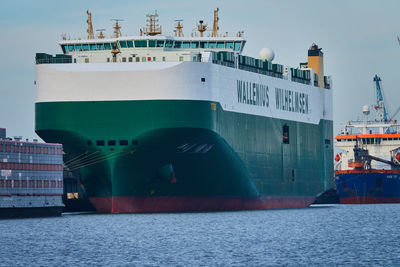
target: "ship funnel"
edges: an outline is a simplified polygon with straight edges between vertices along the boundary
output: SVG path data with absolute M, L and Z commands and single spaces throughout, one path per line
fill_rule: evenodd
M 363 108 L 363 114 L 367 116 L 370 114 L 370 109 L 369 105 L 364 105 Z
M 324 72 L 323 57 L 323 53 L 319 47 L 318 47 L 314 42 L 308 51 L 308 67 L 313 69 L 315 74 L 317 74 L 317 79 L 318 87 L 323 88 L 325 87 L 324 80 Z

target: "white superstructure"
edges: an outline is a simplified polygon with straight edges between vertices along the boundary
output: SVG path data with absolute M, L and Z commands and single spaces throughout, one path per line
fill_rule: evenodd
M 396 157 L 400 143 L 400 124 L 395 120 L 390 122 L 386 122 L 379 116 L 380 112 L 379 108 L 376 109 L 376 120 L 370 120 L 370 109 L 368 105 L 363 107 L 364 120 L 350 121 L 344 126 L 344 130 L 340 134 L 335 137 L 337 147 L 345 151 L 336 155 L 335 159 L 337 162 L 335 168 L 336 171 L 359 169 L 357 168 L 376 169 L 380 170 L 385 169 L 391 169 L 391 165 L 386 162 L 376 160 L 372 160 L 369 166 L 363 166 L 359 163 L 355 162 L 354 148 L 357 147 L 368 151 L 368 154 L 372 156 L 389 162 L 398 160 Z

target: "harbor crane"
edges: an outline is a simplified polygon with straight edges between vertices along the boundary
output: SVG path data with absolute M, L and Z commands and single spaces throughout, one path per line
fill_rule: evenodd
M 381 79 L 379 76 L 375 75 L 373 79 L 374 83 L 375 81 L 376 91 L 376 103 L 375 109 L 377 110 L 380 121 L 384 122 L 388 122 L 388 116 L 386 108 L 383 97 L 383 92 L 380 85 Z

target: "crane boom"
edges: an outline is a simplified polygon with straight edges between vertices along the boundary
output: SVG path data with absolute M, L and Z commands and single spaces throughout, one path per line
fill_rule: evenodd
M 381 79 L 379 76 L 375 75 L 373 79 L 374 83 L 375 81 L 376 89 L 376 100 L 377 104 L 375 107 L 381 120 L 382 121 L 387 122 L 388 120 L 388 116 L 386 108 L 383 97 L 383 93 L 380 85 Z

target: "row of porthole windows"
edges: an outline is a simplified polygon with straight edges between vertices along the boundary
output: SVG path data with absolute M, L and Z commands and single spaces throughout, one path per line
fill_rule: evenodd
M 64 167 L 60 164 L 45 164 L 25 163 L 5 162 L 0 162 L 0 170 L 17 170 L 38 171 L 62 171 Z
M 16 153 L 43 154 L 52 154 L 52 155 L 56 154 L 56 148 L 54 147 L 49 147 L 31 146 L 27 146 L 21 145 L 23 146 L 18 145 L 4 144 L 0 144 L 0 152 L 5 152 L 12 153 L 10 152 Z M 62 150 L 61 148 L 57 148 L 57 154 L 60 155 L 62 154 Z
M 242 42 L 235 42 L 231 41 L 226 42 L 222 41 L 221 42 L 193 41 L 184 41 L 162 40 L 136 40 L 134 41 L 119 41 L 120 47 L 123 48 L 145 48 L 149 47 L 152 48 L 158 47 L 162 48 L 191 49 L 201 48 L 202 49 L 211 49 L 215 48 L 222 49 L 231 49 L 235 51 L 240 51 L 241 45 L 242 47 Z M 111 50 L 115 43 L 96 43 L 92 44 L 78 44 L 62 45 L 62 47 L 64 54 L 68 54 L 68 52 L 77 51 L 92 51 L 107 50 Z
M 121 146 L 128 146 L 129 144 L 128 140 L 119 140 L 118 144 Z M 106 142 L 103 140 L 96 140 L 96 146 L 105 146 Z M 115 140 L 108 140 L 107 142 L 108 146 L 115 146 L 117 145 L 117 141 Z M 132 140 L 132 145 L 137 145 L 138 143 L 138 141 L 136 140 Z M 92 141 L 91 140 L 87 140 L 87 145 L 90 146 L 92 145 Z
M 63 181 L 61 180 L 17 180 L 7 179 L 9 180 L 0 179 L 0 188 L 63 188 Z
M 400 138 L 396 138 L 398 137 L 394 138 L 360 138 L 359 141 L 364 144 L 380 144 L 382 140 L 383 141 L 387 141 L 400 140 Z M 336 141 L 341 142 L 354 142 L 357 140 L 355 139 L 339 139 Z
M 135 57 L 135 60 L 133 60 L 133 57 L 122 57 L 122 62 L 127 62 L 128 59 L 128 62 L 149 62 L 153 61 L 153 62 L 157 61 L 157 58 L 155 57 L 141 57 L 141 60 L 140 57 Z M 184 57 L 183 56 L 179 56 L 179 61 L 184 61 Z M 85 63 L 89 63 L 90 62 L 89 58 L 85 58 Z M 112 60 L 111 58 L 107 58 L 107 62 L 112 62 Z M 166 61 L 166 57 L 162 57 L 162 61 Z M 75 64 L 76 62 L 76 58 L 74 62 Z
M 137 56 L 139 57 L 123 57 L 121 58 L 122 62 L 146 62 L 157 61 L 157 58 L 155 57 L 141 57 Z M 87 57 L 85 60 L 85 63 L 89 63 L 89 59 Z M 107 62 L 111 62 L 112 60 L 112 58 L 107 58 Z M 180 56 L 179 59 L 181 61 L 183 61 L 183 56 Z M 166 61 L 166 57 L 162 57 L 162 61 Z

